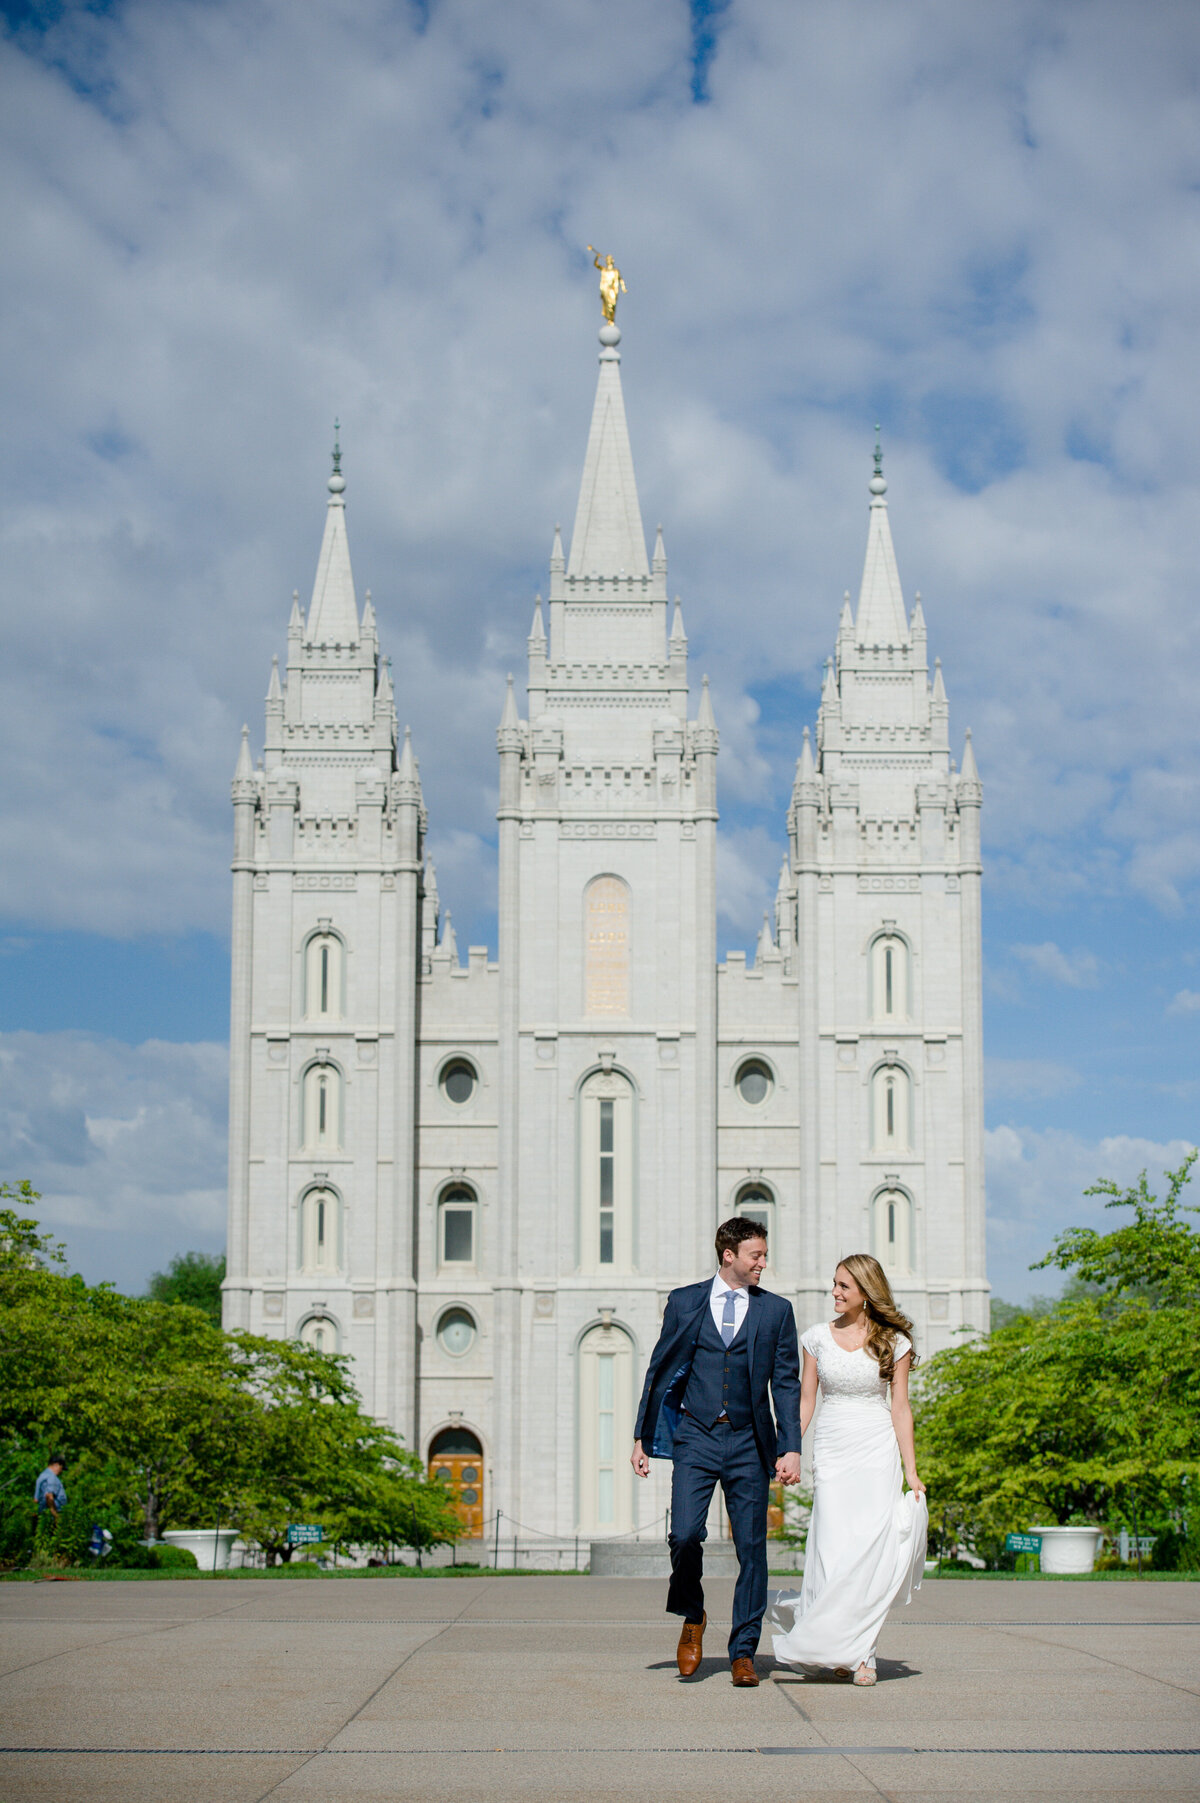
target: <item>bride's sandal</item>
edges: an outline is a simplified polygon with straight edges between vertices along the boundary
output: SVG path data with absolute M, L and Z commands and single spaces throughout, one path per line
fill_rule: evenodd
M 874 1686 L 877 1681 L 877 1672 L 863 1663 L 859 1667 L 854 1674 L 852 1681 L 854 1685 L 862 1687 Z

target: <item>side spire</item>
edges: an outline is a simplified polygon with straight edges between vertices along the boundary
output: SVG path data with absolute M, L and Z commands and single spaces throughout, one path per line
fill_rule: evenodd
M 886 500 L 887 484 L 882 472 L 883 455 L 877 427 L 873 475 L 869 484 L 870 506 L 867 547 L 854 636 L 857 646 L 906 646 L 909 642 L 909 631 L 890 530 Z
M 340 429 L 336 421 L 332 473 L 328 481 L 329 498 L 325 527 L 307 621 L 306 638 L 310 644 L 355 644 L 359 635 L 359 624 L 345 523 L 345 480 L 341 472 Z
M 608 321 L 600 329 L 600 369 L 567 571 L 567 577 L 648 577 L 650 573 L 620 381 L 620 329 Z

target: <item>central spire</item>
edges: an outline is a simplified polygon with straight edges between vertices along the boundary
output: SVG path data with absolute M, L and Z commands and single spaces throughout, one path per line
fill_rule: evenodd
M 346 483 L 342 473 L 339 429 L 335 421 L 335 440 L 333 452 L 333 470 L 328 482 L 329 498 L 325 527 L 307 622 L 306 639 L 311 644 L 355 644 L 359 636 L 359 624 L 346 528 L 344 495 Z
M 883 456 L 877 428 L 873 475 L 869 483 L 870 503 L 868 538 L 854 637 L 859 647 L 886 646 L 900 647 L 909 644 L 909 632 L 890 529 L 886 499 L 887 483 L 882 471 Z
M 620 380 L 620 328 L 608 320 L 600 329 L 600 369 L 567 571 L 568 577 L 646 577 L 650 575 Z

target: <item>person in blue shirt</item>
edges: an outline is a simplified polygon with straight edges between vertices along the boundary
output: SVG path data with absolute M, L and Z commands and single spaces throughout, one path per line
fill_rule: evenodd
M 49 1511 L 55 1517 L 66 1504 L 67 1494 L 60 1478 L 65 1462 L 60 1454 L 50 1458 L 46 1467 L 37 1478 L 35 1488 L 35 1500 L 39 1514 Z

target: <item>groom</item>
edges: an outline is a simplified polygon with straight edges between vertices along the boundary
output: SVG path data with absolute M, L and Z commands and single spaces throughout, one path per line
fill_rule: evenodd
M 800 1398 L 798 1341 L 790 1303 L 757 1287 L 768 1254 L 765 1230 L 757 1221 L 737 1216 L 719 1226 L 715 1243 L 719 1267 L 716 1276 L 670 1293 L 659 1338 L 650 1360 L 637 1419 L 631 1464 L 639 1477 L 649 1476 L 649 1456 L 673 1459 L 670 1547 L 672 1570 L 666 1610 L 684 1617 L 676 1657 L 681 1676 L 690 1677 L 700 1664 L 705 1623 L 702 1568 L 707 1513 L 716 1483 L 722 1487 L 739 1563 L 729 1647 L 733 1685 L 747 1687 L 759 1684 L 753 1661 L 767 1600 L 766 1526 L 770 1482 L 794 1483 L 800 1481 Z M 768 1384 L 778 1422 L 772 1416 Z

